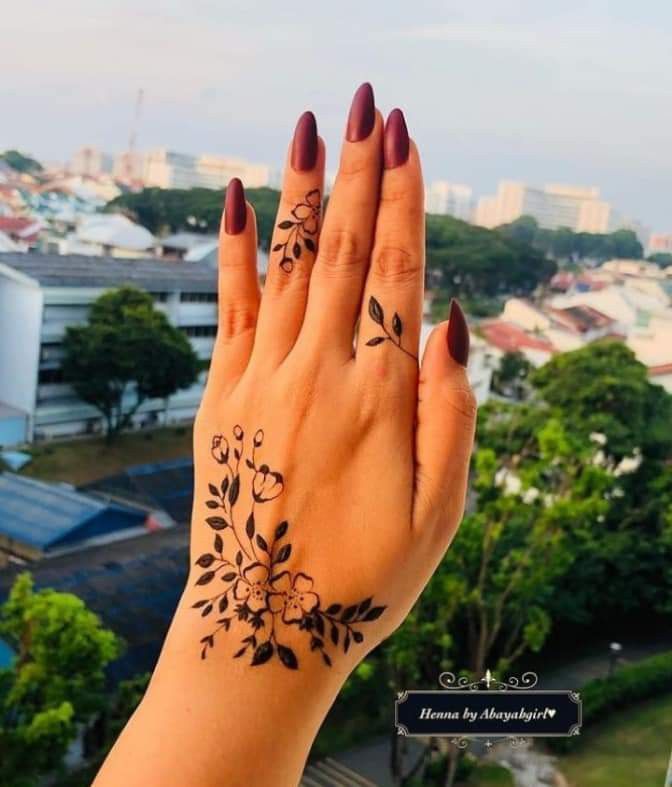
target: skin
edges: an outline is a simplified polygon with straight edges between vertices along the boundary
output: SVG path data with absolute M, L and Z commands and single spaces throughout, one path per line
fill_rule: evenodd
M 346 678 L 366 654 L 399 626 L 433 573 L 456 532 L 463 511 L 476 408 L 464 367 L 452 359 L 447 348 L 447 322 L 434 327 L 420 364 L 387 341 L 371 348 L 364 343 L 381 332 L 366 312 L 370 295 L 377 297 L 388 319 L 396 310 L 403 321 L 403 346 L 417 356 L 424 280 L 424 220 L 422 176 L 418 152 L 413 141 L 405 165 L 383 169 L 383 120 L 377 112 L 374 129 L 365 140 L 343 143 L 338 176 L 320 234 L 317 258 L 304 252 L 289 275 L 271 260 L 262 298 L 256 268 L 257 237 L 253 209 L 248 204 L 245 231 L 235 235 L 220 231 L 219 328 L 208 383 L 194 429 L 195 495 L 191 541 L 192 570 L 145 698 L 121 735 L 95 781 L 96 787 L 254 785 L 297 785 L 315 734 Z M 213 531 L 205 524 L 209 483 L 219 484 L 224 474 L 210 453 L 213 434 L 230 435 L 234 424 L 241 424 L 249 437 L 262 428 L 265 436 L 257 459 L 284 474 L 284 493 L 257 509 L 257 531 L 270 540 L 278 521 L 289 520 L 293 551 L 284 568 L 310 575 L 324 607 L 333 601 L 348 605 L 370 596 L 387 609 L 378 619 L 362 626 L 363 642 L 352 646 L 347 654 L 333 648 L 333 666 L 327 668 L 297 625 L 279 624 L 282 640 L 293 648 L 301 666 L 288 670 L 277 659 L 252 667 L 249 658 L 231 658 L 248 630 L 236 620 L 203 660 L 198 641 L 213 628 L 191 605 L 208 593 L 194 584 L 202 571 L 193 561 L 212 548 Z M 323 189 L 325 146 L 320 139 L 317 162 L 312 171 L 294 171 L 288 153 L 278 223 L 313 189 Z M 276 229 L 273 246 L 287 235 Z

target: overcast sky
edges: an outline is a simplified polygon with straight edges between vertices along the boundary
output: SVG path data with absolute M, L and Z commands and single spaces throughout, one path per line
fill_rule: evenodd
M 672 8 L 670 0 L 477 0 L 450 1 L 348 0 L 326 3 L 205 0 L 54 0 L 20 0 L 4 8 L 0 33 L 0 148 L 17 147 L 49 160 L 66 160 L 81 143 L 93 144 L 115 153 L 126 148 L 137 88 L 145 89 L 146 101 L 137 139 L 140 148 L 162 145 L 181 151 L 231 154 L 279 166 L 297 115 L 306 108 L 314 109 L 329 151 L 329 167 L 333 168 L 352 90 L 365 79 L 373 83 L 381 110 L 401 105 L 423 155 L 426 180 L 441 179 L 471 184 L 478 195 L 492 192 L 500 179 L 597 185 L 617 208 L 659 230 L 672 231 Z

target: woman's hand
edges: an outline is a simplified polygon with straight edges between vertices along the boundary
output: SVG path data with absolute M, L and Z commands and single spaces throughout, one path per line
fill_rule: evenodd
M 423 188 L 419 156 L 400 110 L 393 110 L 384 127 L 369 85 L 362 85 L 353 100 L 336 182 L 322 223 L 325 152 L 311 112 L 300 118 L 290 150 L 262 297 L 258 288 L 256 219 L 238 180 L 229 185 L 220 239 L 219 326 L 207 387 L 194 429 L 195 488 L 189 580 L 147 700 L 156 722 L 171 704 L 164 698 L 188 692 L 189 714 L 198 731 L 179 735 L 204 749 L 174 784 L 206 784 L 205 771 L 195 761 L 221 760 L 212 784 L 296 784 L 310 743 L 335 694 L 355 665 L 402 622 L 453 538 L 463 510 L 476 407 L 466 374 L 468 331 L 459 305 L 453 304 L 449 322 L 438 325 L 431 334 L 420 367 L 417 359 L 423 307 L 424 261 Z M 270 767 L 252 756 L 267 713 L 272 722 L 263 745 Z M 218 729 L 218 744 L 203 743 L 206 729 Z M 165 773 L 160 784 L 173 783 Z

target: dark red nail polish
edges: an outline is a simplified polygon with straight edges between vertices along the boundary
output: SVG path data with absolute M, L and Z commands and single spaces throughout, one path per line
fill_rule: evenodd
M 409 137 L 404 115 L 400 109 L 394 109 L 389 115 L 385 124 L 384 137 L 384 164 L 386 169 L 390 169 L 398 167 L 406 163 L 409 153 Z
M 448 349 L 451 356 L 456 362 L 466 367 L 468 362 L 469 350 L 470 342 L 469 331 L 465 317 L 461 307 L 456 299 L 451 300 L 447 338 Z
M 297 123 L 294 135 L 291 156 L 291 164 L 293 169 L 299 171 L 311 171 L 315 166 L 317 161 L 318 149 L 318 143 L 316 119 L 312 112 L 307 111 L 302 114 Z
M 375 121 L 375 105 L 373 89 L 369 82 L 362 84 L 355 93 L 352 102 L 349 114 L 346 132 L 346 139 L 350 142 L 358 142 L 367 138 L 371 133 L 374 127 Z
M 229 183 L 226 190 L 224 216 L 225 222 L 225 232 L 230 235 L 236 235 L 244 231 L 246 225 L 247 211 L 244 189 L 241 180 L 237 178 L 233 178 Z

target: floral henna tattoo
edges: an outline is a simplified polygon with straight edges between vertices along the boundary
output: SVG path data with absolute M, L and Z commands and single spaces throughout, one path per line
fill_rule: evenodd
M 299 663 L 294 650 L 279 639 L 293 626 L 306 633 L 311 651 L 319 651 L 325 665 L 332 666 L 332 657 L 328 651 L 341 647 L 346 654 L 352 643 L 361 643 L 364 638 L 358 625 L 377 620 L 385 610 L 386 606 L 374 606 L 371 596 L 353 605 L 333 603 L 325 608 L 313 586 L 313 579 L 304 572 L 292 572 L 281 567 L 292 555 L 292 545 L 286 539 L 290 524 L 284 520 L 274 527 L 270 540 L 258 532 L 255 508 L 279 497 L 284 490 L 284 475 L 256 462 L 256 451 L 263 446 L 264 434 L 260 429 L 253 436 L 251 455 L 245 458 L 245 436 L 242 427 L 235 425 L 232 443 L 221 433 L 212 437 L 211 456 L 224 471 L 224 477 L 218 484 L 208 483 L 210 496 L 205 505 L 214 512 L 205 521 L 214 532 L 213 551 L 200 555 L 195 564 L 204 571 L 194 583 L 198 586 L 209 585 L 218 579 L 225 585 L 222 590 L 195 602 L 192 607 L 200 610 L 202 618 L 217 614 L 215 629 L 201 639 L 201 658 L 205 659 L 221 631 L 228 632 L 234 619 L 241 622 L 248 630 L 233 658 L 251 655 L 251 666 L 264 664 L 276 656 L 285 667 L 297 670 Z M 251 502 L 244 528 L 235 520 L 241 491 L 248 491 Z
M 273 247 L 272 252 L 282 251 L 282 257 L 279 263 L 281 268 L 288 273 L 292 271 L 295 263 L 301 256 L 303 249 L 315 254 L 316 250 L 315 237 L 318 231 L 321 208 L 320 190 L 314 189 L 307 193 L 303 202 L 298 203 L 291 212 L 293 219 L 282 220 L 278 225 L 278 229 L 288 231 L 285 241 L 276 243 Z
M 371 296 L 369 300 L 368 309 L 368 313 L 372 320 L 381 327 L 385 335 L 381 336 L 376 336 L 367 341 L 366 345 L 371 347 L 376 346 L 388 340 L 407 355 L 417 361 L 418 357 L 402 346 L 403 323 L 398 313 L 395 312 L 392 319 L 392 335 L 385 324 L 385 318 L 384 311 L 380 303 L 375 297 Z

